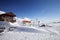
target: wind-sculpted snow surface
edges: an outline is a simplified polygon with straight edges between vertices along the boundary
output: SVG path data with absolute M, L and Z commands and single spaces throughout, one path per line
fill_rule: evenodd
M 14 32 L 10 31 L 12 32 L 7 32 L 1 35 L 0 36 L 0 40 L 60 40 L 60 36 L 58 35 L 51 34 L 45 33 L 44 34 L 40 33 L 36 33 L 24 32 Z
M 29 27 L 25 27 L 21 26 L 23 27 L 17 27 L 13 30 L 15 31 L 4 32 L 1 34 L 0 35 L 0 40 L 60 40 L 60 38 L 59 31 L 55 30 L 51 28 L 41 28 Z
M 29 26 L 25 27 L 21 26 L 23 27 L 16 27 L 14 30 L 14 31 L 19 32 L 25 32 L 36 33 L 48 33 L 48 31 L 43 29 L 39 29 L 34 27 L 27 27 Z
M 9 25 L 7 27 L 13 26 L 13 27 L 17 27 L 14 29 L 14 31 L 8 31 L 8 29 L 5 30 L 3 33 L 0 33 L 0 40 L 60 40 L 60 31 L 59 31 L 60 29 L 59 29 L 59 25 L 56 25 L 56 26 L 52 24 L 50 24 L 53 25 L 52 27 L 34 27 L 33 25 L 31 28 L 30 26 L 25 27 L 25 26 L 22 26 L 20 25 L 19 21 L 17 21 L 16 23 L 10 23 L 10 26 Z M 59 30 L 58 30 L 59 29 Z

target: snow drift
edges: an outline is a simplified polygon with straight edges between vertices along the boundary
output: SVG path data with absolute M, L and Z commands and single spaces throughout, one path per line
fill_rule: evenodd
M 54 29 L 54 26 L 50 28 L 47 28 L 47 29 L 43 28 L 42 29 L 41 28 L 33 27 L 33 26 L 32 27 L 29 27 L 28 26 L 26 27 L 25 28 L 23 26 L 21 26 L 22 25 L 22 22 L 21 21 L 23 20 L 21 18 L 16 17 L 16 22 L 15 23 L 10 23 L 10 25 L 12 25 L 12 26 L 22 27 L 24 30 L 26 29 L 26 32 L 28 30 L 30 31 L 31 29 L 29 30 L 29 28 L 36 29 L 36 30 L 39 30 L 40 32 L 55 33 L 55 34 L 60 34 L 59 31 L 57 31 L 56 29 Z M 54 24 L 51 24 L 54 25 Z M 57 25 L 56 25 L 57 26 Z M 27 29 L 26 28 L 27 28 Z M 32 31 L 33 31 L 33 30 Z

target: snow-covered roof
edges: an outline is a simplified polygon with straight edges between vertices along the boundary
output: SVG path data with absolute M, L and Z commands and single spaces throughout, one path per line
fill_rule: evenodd
M 0 15 L 3 14 L 5 14 L 7 12 L 1 11 L 0 10 Z
M 31 19 L 26 17 L 23 19 L 21 20 L 31 21 Z

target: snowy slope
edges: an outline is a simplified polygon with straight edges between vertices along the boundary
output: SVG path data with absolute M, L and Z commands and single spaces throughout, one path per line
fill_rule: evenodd
M 17 30 L 14 31 L 4 32 L 3 35 L 0 35 L 0 40 L 60 40 L 60 36 L 58 31 L 51 28 L 46 27 L 48 28 L 44 27 L 46 28 L 41 28 L 29 27 L 17 27 Z M 36 32 L 37 31 L 39 32 Z M 48 31 L 48 32 L 47 33 L 47 31 Z
M 2 35 L 0 35 L 0 40 L 60 40 L 60 36 L 58 35 L 51 34 L 45 33 L 47 34 L 43 33 L 45 34 L 39 33 L 35 33 L 23 32 L 14 32 L 10 31 L 12 32 L 7 32 Z
M 11 26 L 9 22 L 0 21 L 0 27 L 4 27 L 4 26 L 8 27 L 12 26 L 12 24 Z
M 60 40 L 60 38 L 59 31 L 55 30 L 51 28 L 45 27 L 46 28 L 41 28 L 29 27 L 17 27 L 17 29 L 15 31 L 3 32 L 4 33 L 0 35 L 0 40 Z
M 16 29 L 14 29 L 14 31 L 9 31 L 8 33 L 7 31 L 4 31 L 3 34 L 0 34 L 0 40 L 59 40 L 60 39 L 60 31 L 59 31 L 60 30 L 59 27 L 60 25 L 59 24 L 48 24 L 48 25 L 51 25 L 52 27 L 29 27 L 27 26 L 27 27 L 25 27 L 20 25 L 20 21 L 19 21 L 21 19 L 17 20 L 17 22 L 14 23 L 7 23 L 6 25 L 7 25 L 7 27 L 10 27 L 13 26 L 13 27 L 18 27 Z M 3 22 L 0 22 L 0 23 L 3 23 Z M 58 30 L 59 29 L 59 30 Z

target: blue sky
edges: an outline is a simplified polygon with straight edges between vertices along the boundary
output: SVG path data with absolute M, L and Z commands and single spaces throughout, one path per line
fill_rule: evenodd
M 33 19 L 37 19 L 35 18 L 42 19 L 60 19 L 60 0 L 0 0 L 0 9 L 1 11 L 10 12 L 10 11 L 16 14 L 18 18 L 19 17 L 22 18 L 27 17 Z

